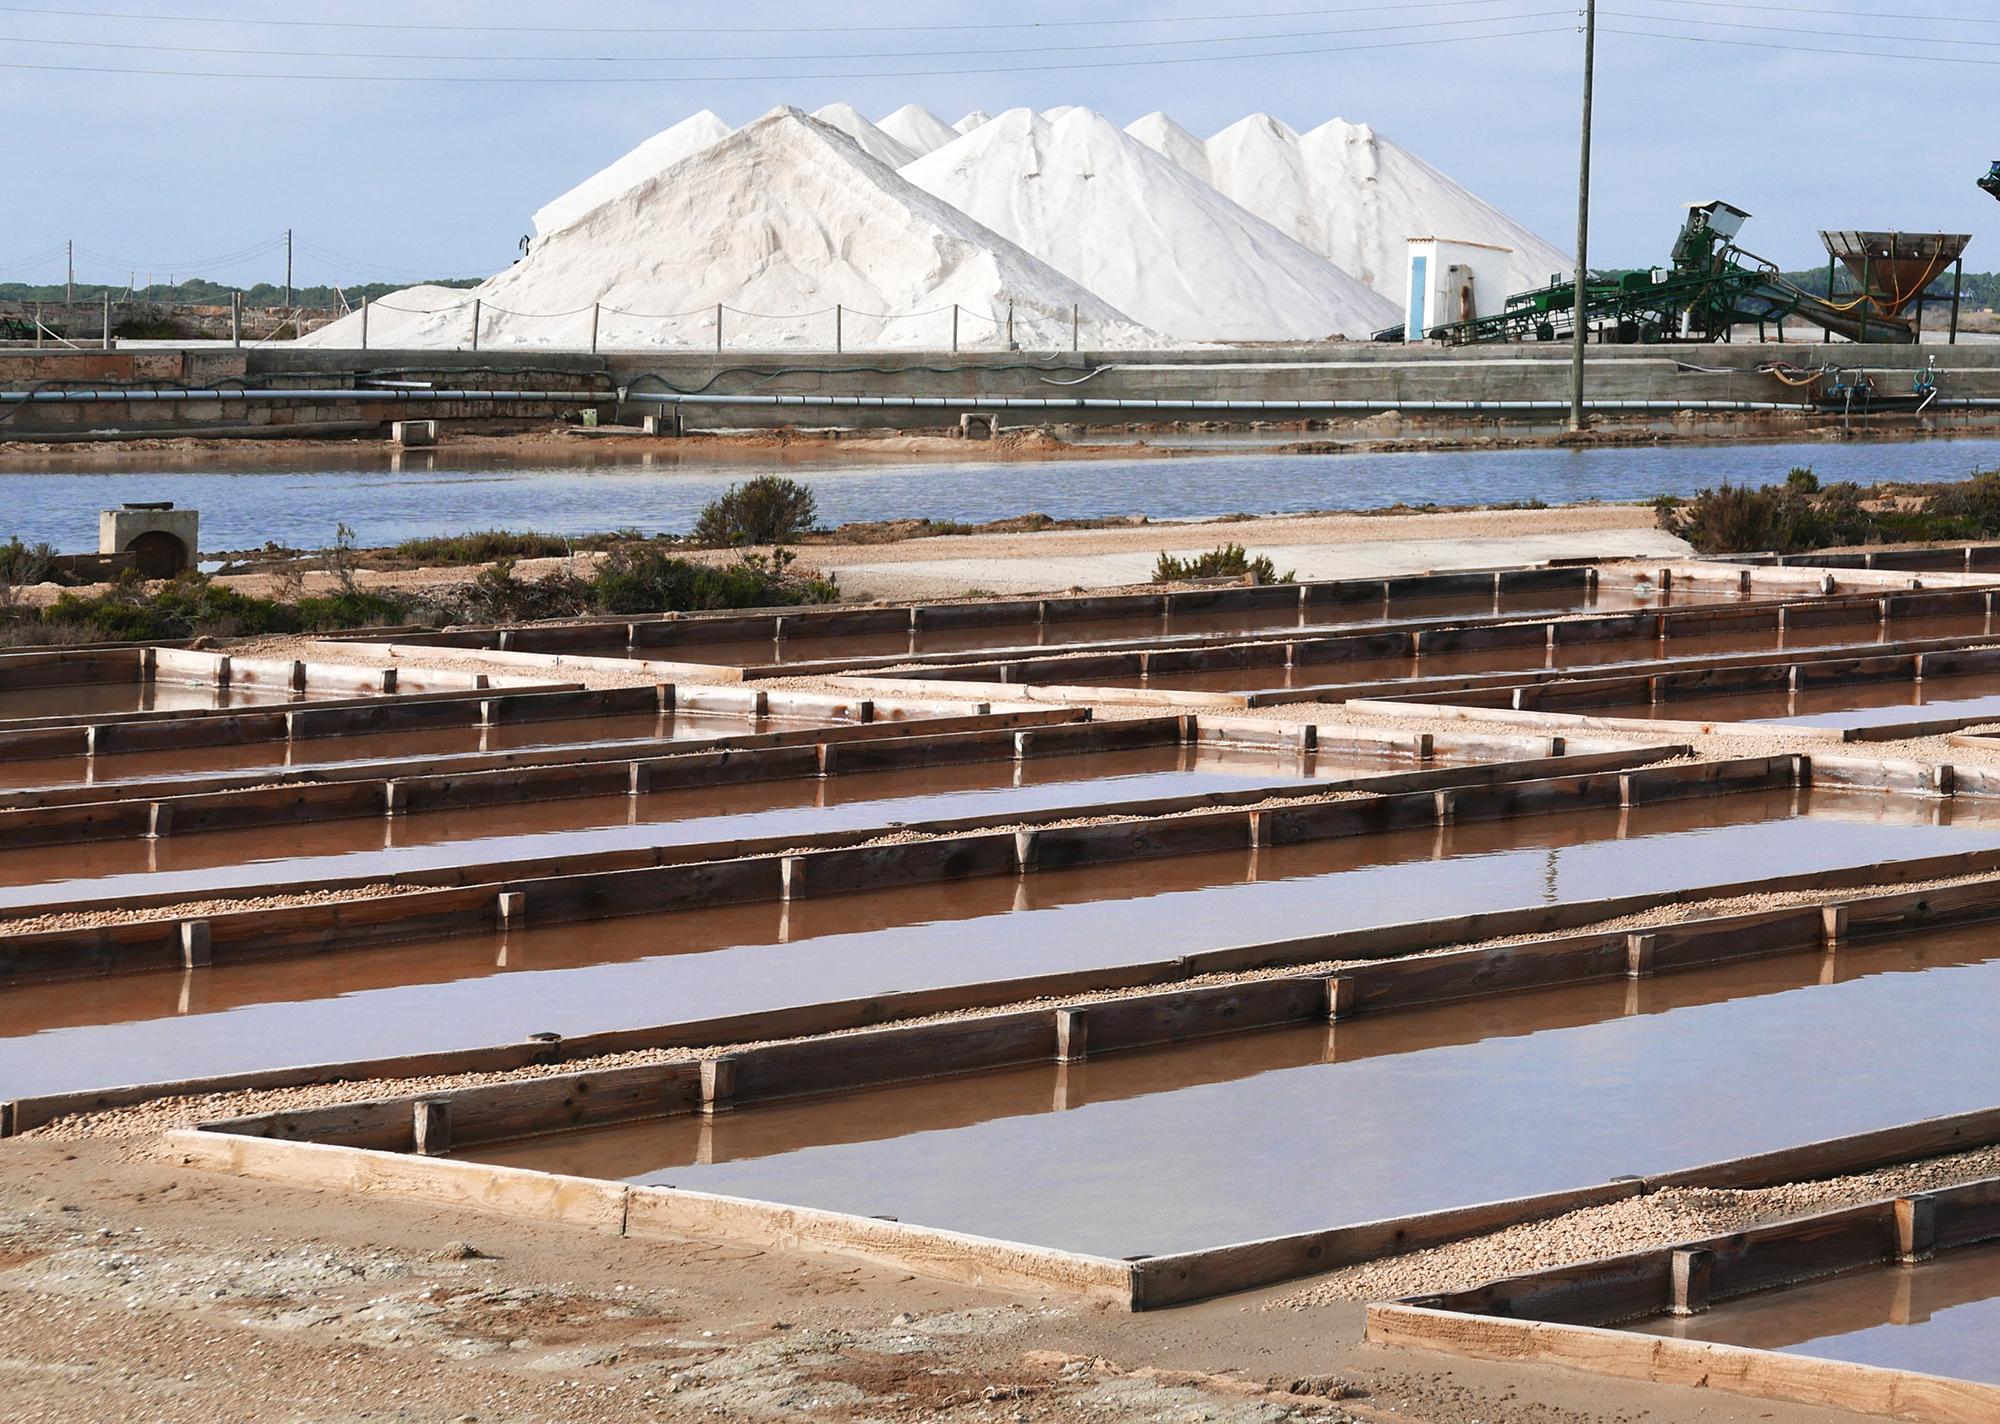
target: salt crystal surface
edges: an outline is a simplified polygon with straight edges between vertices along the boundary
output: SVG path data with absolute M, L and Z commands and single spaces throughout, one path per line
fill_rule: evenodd
M 565 227 L 600 204 L 626 192 L 687 157 L 725 138 L 732 132 L 731 126 L 712 112 L 705 109 L 650 138 L 611 164 L 537 210 L 533 219 L 537 235 L 546 235 Z
M 1025 108 L 1010 111 L 903 169 L 906 178 L 1025 248 L 1148 326 L 1184 341 L 1324 339 L 1339 334 L 1362 337 L 1397 320 L 1399 308 L 1088 109 L 1074 108 L 1052 121 Z
M 1210 166 L 1203 141 L 1163 112 L 1155 111 L 1127 127 L 1128 134 L 1205 182 L 1211 182 Z
M 1370 127 L 1336 119 L 1302 136 L 1268 114 L 1254 114 L 1217 133 L 1203 147 L 1208 179 L 1218 190 L 1386 296 L 1400 301 L 1407 287 L 1407 239 L 1433 236 L 1510 248 L 1510 292 L 1538 287 L 1571 268 L 1573 259 Z
M 958 132 L 931 111 L 915 104 L 907 104 L 878 121 L 878 128 L 920 156 L 936 150 L 958 137 Z
M 864 116 L 849 103 L 835 103 L 814 111 L 812 117 L 830 125 L 851 137 L 865 153 L 893 168 L 899 168 L 918 157 L 918 151 L 889 135 Z
M 836 303 L 847 308 L 842 333 L 847 346 L 934 349 L 949 346 L 954 303 L 959 307 L 965 349 L 997 349 L 1012 304 L 1020 346 L 1037 350 L 1068 346 L 1072 306 L 1078 309 L 1088 345 L 1126 349 L 1162 345 L 1161 335 L 1140 326 L 1109 303 L 867 155 L 848 136 L 793 109 L 779 109 L 616 197 L 538 242 L 527 257 L 472 291 L 420 287 L 388 297 L 371 313 L 370 342 L 377 347 L 448 348 L 470 345 L 471 300 L 483 303 L 480 345 L 494 348 L 577 347 L 587 343 L 592 304 L 601 302 L 600 341 L 605 348 L 706 347 L 715 342 L 714 305 L 726 304 L 726 344 L 737 349 L 832 349 Z M 305 337 L 305 346 L 358 346 L 359 313 Z

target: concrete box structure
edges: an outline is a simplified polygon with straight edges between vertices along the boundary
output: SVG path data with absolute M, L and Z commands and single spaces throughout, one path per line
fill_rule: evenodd
M 1410 238 L 1406 314 L 1406 339 L 1420 342 L 1436 327 L 1495 314 L 1503 310 L 1510 292 L 1510 248 L 1432 237 Z
M 400 447 L 411 448 L 428 447 L 437 444 L 438 422 L 434 420 L 403 420 L 392 423 L 392 443 Z
M 99 553 L 106 555 L 131 554 L 136 568 L 148 578 L 169 578 L 192 566 L 198 557 L 198 510 L 174 508 L 171 503 L 155 504 L 130 504 L 100 512 Z

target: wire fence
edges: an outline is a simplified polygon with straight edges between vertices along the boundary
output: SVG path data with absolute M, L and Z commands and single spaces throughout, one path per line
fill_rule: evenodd
M 384 301 L 362 301 L 357 311 L 361 350 L 376 344 L 395 345 L 416 335 L 426 347 L 457 334 L 469 349 L 517 347 L 582 351 L 674 349 L 743 350 L 789 349 L 836 352 L 925 349 L 958 351 L 1081 350 L 1089 338 L 1106 333 L 1113 323 L 1085 319 L 1079 305 L 1062 308 L 1036 303 L 1010 302 L 1000 314 L 955 304 L 906 313 L 880 312 L 837 304 L 794 312 L 757 311 L 721 303 L 672 312 L 637 311 L 600 302 L 563 311 L 527 312 L 501 307 L 477 297 L 433 308 L 417 308 Z M 418 329 L 401 320 L 378 321 L 381 314 L 424 319 Z

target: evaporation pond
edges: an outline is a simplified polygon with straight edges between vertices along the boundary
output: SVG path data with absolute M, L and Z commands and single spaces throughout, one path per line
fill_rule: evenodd
M 1631 1327 L 1642 1333 L 1787 1353 L 2000 1385 L 2000 1244 L 1953 1249 L 1917 1265 L 1868 1268 L 1796 1287 L 1765 1292 L 1722 1303 L 1702 1315 L 1685 1319 L 1663 1319 Z
M 344 817 L 238 830 L 0 850 L 0 909 L 103 901 L 114 897 L 309 884 L 331 878 L 394 876 L 458 866 L 486 866 L 532 859 L 899 827 L 980 815 L 1022 815 L 1266 787 L 1278 792 L 1310 781 L 1416 769 L 1387 762 L 1177 746 L 916 768 L 905 770 L 717 784 L 655 793 L 528 801 L 394 817 Z
M 453 727 L 265 740 L 164 750 L 0 760 L 0 790 L 83 784 L 115 788 L 137 782 L 156 783 L 237 771 L 299 771 L 383 764 L 383 775 L 414 774 L 446 769 L 429 764 L 441 758 L 623 742 L 678 741 L 728 737 L 816 727 L 823 724 L 807 719 L 733 717 L 721 714 L 645 712 Z M 218 741 L 228 734 L 218 728 Z
M 2000 674 L 1838 684 L 1787 692 L 1715 695 L 1587 709 L 1594 716 L 1656 718 L 1683 721 L 1741 722 L 1747 724 L 1861 729 L 1937 719 L 2000 719 Z
M 189 711 L 277 704 L 298 700 L 298 695 L 282 689 L 236 688 L 133 679 L 129 680 L 8 688 L 0 687 L 0 721 L 61 718 L 87 718 L 136 712 Z
M 810 618 L 781 640 L 651 641 L 701 631 L 696 620 L 650 628 L 631 656 L 687 662 L 750 666 L 849 659 L 918 657 L 981 650 L 1049 655 L 1120 642 L 1197 640 L 1298 631 L 1301 635 L 1445 620 L 1512 618 L 1651 610 L 1742 601 L 1740 591 L 1718 585 L 1693 585 L 1661 593 L 1649 585 L 1520 591 L 1505 594 L 1418 598 L 1239 611 L 1182 613 L 1167 617 L 1128 617 L 826 635 L 813 635 Z
M 1204 1040 L 1062 1066 L 1047 1064 L 786 1103 L 744 1105 L 726 1117 L 656 1121 L 473 1148 L 478 1160 L 837 1210 L 1113 1257 L 1178 1252 L 1591 1185 L 1619 1176 L 1682 1168 L 1991 1105 L 2000 1086 L 2000 941 L 1986 928 L 1924 935 L 1828 955 L 1790 955 L 1640 981 L 1621 980 Z
M 1303 662 L 1290 668 L 1278 665 L 1163 672 L 1144 676 L 1075 679 L 1093 684 L 1195 691 L 1255 691 L 1362 684 L 1395 680 L 1578 669 L 1670 659 L 1715 657 L 1849 646 L 1859 649 L 1909 636 L 1901 627 L 1870 622 L 1792 630 L 1697 635 L 1667 639 L 1643 639 L 1439 652 L 1420 656 Z M 1990 630 L 1984 615 L 1925 620 L 1925 637 L 1977 637 Z
M 1294 845 L 875 889 L 796 900 L 728 904 L 210 967 L 18 985 L 4 991 L 8 1013 L 0 1025 L 0 1097 L 509 1043 L 549 1030 L 569 1037 L 926 989 L 984 985 L 1060 971 L 1090 972 L 1336 931 L 1640 892 L 1669 894 L 1921 856 L 2000 848 L 2000 808 L 1980 815 L 1975 803 L 1785 789 L 1344 837 Z M 989 1003 L 1020 990 L 980 988 Z

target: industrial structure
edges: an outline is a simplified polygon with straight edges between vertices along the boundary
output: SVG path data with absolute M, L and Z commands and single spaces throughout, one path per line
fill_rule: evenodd
M 1820 297 L 1789 280 L 1776 265 L 1736 245 L 1749 213 L 1724 201 L 1691 203 L 1667 267 L 1592 277 L 1586 282 L 1581 321 L 1605 343 L 1726 342 L 1738 326 L 1776 327 L 1781 337 L 1787 320 L 1797 319 L 1858 343 L 1912 344 L 1918 339 L 1928 294 L 1947 268 L 1953 272 L 1949 339 L 1957 341 L 1964 252 L 1970 235 L 1840 231 L 1821 233 L 1829 253 L 1828 294 Z M 1455 300 L 1437 301 L 1430 276 L 1435 238 L 1411 243 L 1411 311 L 1406 325 L 1377 334 L 1381 341 L 1429 338 L 1449 345 L 1570 339 L 1576 331 L 1578 301 L 1574 282 L 1556 277 L 1545 287 L 1508 297 L 1496 310 L 1482 307 L 1470 276 L 1458 284 Z M 1838 274 L 1843 263 L 1858 285 L 1852 292 L 1839 292 Z M 2000 163 L 1982 185 L 2000 193 Z

